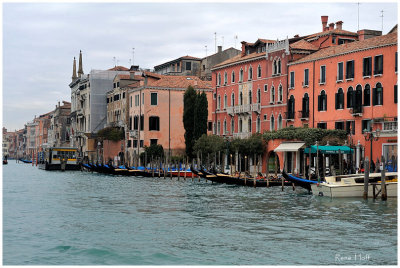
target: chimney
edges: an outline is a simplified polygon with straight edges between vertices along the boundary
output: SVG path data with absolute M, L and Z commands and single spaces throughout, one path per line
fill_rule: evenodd
M 329 30 L 333 30 L 334 28 L 335 23 L 334 25 L 334 23 L 330 23 L 329 26 Z
M 246 43 L 247 42 L 243 41 L 240 43 L 242 44 L 241 55 L 242 57 L 246 55 L 246 50 L 245 52 L 246 47 Z
M 328 16 L 321 16 L 322 26 L 322 31 L 325 31 L 327 27 Z
M 222 46 L 218 46 L 218 53 L 222 52 Z
M 297 34 L 293 36 L 295 37 L 293 38 L 298 38 L 299 36 L 299 34 Z
M 343 21 L 339 21 L 337 22 L 336 23 L 336 29 L 341 30 L 342 30 L 342 27 Z

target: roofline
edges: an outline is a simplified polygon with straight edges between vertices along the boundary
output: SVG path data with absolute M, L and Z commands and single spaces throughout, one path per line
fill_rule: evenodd
M 263 55 L 258 56 L 253 58 L 242 60 L 236 61 L 232 63 L 229 63 L 225 65 L 223 65 L 216 67 L 211 68 L 211 72 L 212 71 L 220 69 L 227 67 L 228 67 L 242 63 L 244 63 L 256 60 L 261 59 L 266 57 L 266 53 L 263 52 Z
M 166 87 L 148 86 L 143 86 L 141 87 L 128 89 L 128 93 L 130 93 L 142 90 L 149 89 L 167 90 L 184 91 L 188 90 L 186 89 L 188 88 L 172 88 Z M 211 88 L 200 88 L 196 87 L 195 90 L 200 90 L 212 92 L 214 90 Z
M 305 61 L 301 61 L 301 59 L 297 62 L 288 63 L 287 65 L 289 66 L 294 65 L 311 62 L 325 59 L 340 56 L 345 55 L 362 51 L 374 49 L 384 47 L 397 45 L 397 41 L 396 43 L 391 43 L 377 46 L 365 48 L 359 49 L 354 50 L 337 54 L 327 56 L 314 59 L 307 60 Z
M 200 61 L 203 59 L 191 56 L 188 57 L 191 57 L 195 59 L 185 59 L 183 58 L 188 56 L 186 56 L 182 56 L 178 58 L 164 63 L 154 66 L 154 70 L 155 69 L 158 67 L 171 64 L 171 63 L 182 60 L 191 60 Z

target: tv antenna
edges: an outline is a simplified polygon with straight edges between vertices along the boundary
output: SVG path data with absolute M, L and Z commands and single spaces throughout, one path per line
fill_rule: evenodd
M 381 16 L 380 16 L 382 19 L 382 33 L 383 31 L 383 22 L 384 14 L 383 16 L 384 11 L 383 10 L 379 11 L 381 12 Z

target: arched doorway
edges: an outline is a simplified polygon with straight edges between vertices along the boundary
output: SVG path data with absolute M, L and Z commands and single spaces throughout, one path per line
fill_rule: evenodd
M 274 151 L 272 151 L 268 153 L 267 174 L 269 173 L 274 174 L 276 169 L 278 173 L 280 172 L 280 168 L 279 157 Z M 275 160 L 276 157 L 276 162 Z M 276 168 L 275 166 L 276 164 Z

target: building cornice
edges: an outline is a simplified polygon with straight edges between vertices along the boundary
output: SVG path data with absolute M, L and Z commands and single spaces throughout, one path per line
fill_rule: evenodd
M 151 90 L 151 89 L 158 90 L 168 90 L 181 91 L 185 91 L 188 89 L 186 88 L 176 88 L 162 87 L 148 86 L 146 87 L 141 87 L 129 89 L 128 92 L 129 93 L 135 92 L 148 89 Z M 205 88 L 193 88 L 196 90 L 204 91 L 209 92 L 213 92 L 213 89 Z
M 229 63 L 225 65 L 220 66 L 213 68 L 211 68 L 211 71 L 213 71 L 229 67 L 242 64 L 245 63 L 262 59 L 264 59 L 266 56 L 265 52 L 264 52 L 260 54 L 262 55 L 252 58 L 243 60 L 239 60 L 235 62 Z

